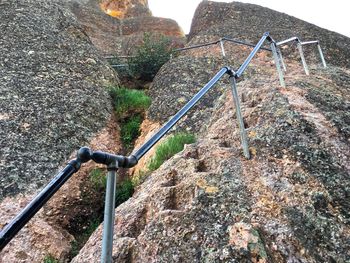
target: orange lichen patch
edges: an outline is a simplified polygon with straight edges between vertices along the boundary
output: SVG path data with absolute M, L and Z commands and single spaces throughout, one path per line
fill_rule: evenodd
M 100 8 L 107 14 L 113 17 L 120 18 L 118 19 L 123 19 L 125 16 L 126 10 L 119 10 L 110 8 L 108 3 L 100 3 Z
M 113 17 L 120 18 L 118 19 L 123 19 L 125 15 L 125 13 L 121 11 L 115 10 L 107 9 L 105 12 L 109 15 Z
M 217 193 L 219 191 L 218 187 L 208 185 L 207 181 L 204 179 L 199 179 L 196 183 L 196 184 L 199 188 L 204 189 L 206 193 L 211 194 Z

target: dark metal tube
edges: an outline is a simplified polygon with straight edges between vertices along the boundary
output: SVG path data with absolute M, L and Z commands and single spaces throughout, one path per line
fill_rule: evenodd
M 77 161 L 72 161 L 59 173 L 55 176 L 53 180 L 30 202 L 11 222 L 4 227 L 0 233 L 0 252 L 11 240 L 25 225 L 42 207 L 71 176 L 76 172 L 79 165 Z
M 236 78 L 239 78 L 243 73 L 251 61 L 252 59 L 259 50 L 263 44 L 265 40 L 269 37 L 269 33 L 265 33 L 261 39 L 259 41 L 255 47 L 243 63 L 237 71 L 236 74 Z
M 166 123 L 162 126 L 158 132 L 154 135 L 137 150 L 131 155 L 135 156 L 139 160 L 143 156 L 170 130 L 196 103 L 208 92 L 210 88 L 214 86 L 221 77 L 229 71 L 230 68 L 224 67 L 189 101 L 182 109 L 178 112 Z
M 207 46 L 214 45 L 220 42 L 220 40 L 216 41 L 203 44 L 200 44 L 188 47 L 183 48 L 175 49 L 175 51 L 183 51 L 193 49 Z
M 232 42 L 238 44 L 247 46 L 251 47 L 255 47 L 256 45 L 249 43 L 248 43 L 241 41 L 228 38 L 224 37 L 223 40 L 230 42 Z M 259 48 L 262 50 L 271 51 L 271 49 L 263 47 Z

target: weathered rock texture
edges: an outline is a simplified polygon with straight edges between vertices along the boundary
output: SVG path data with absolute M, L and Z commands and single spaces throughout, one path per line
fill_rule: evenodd
M 76 157 L 71 153 L 81 146 L 90 144 L 96 149 L 112 151 L 118 150 L 118 128 L 112 118 L 112 107 L 106 86 L 119 84 L 114 72 L 100 56 L 70 10 L 62 6 L 61 2 L 49 1 L 17 0 L 0 2 L 0 86 L 0 136 L 1 140 L 0 161 L 0 225 L 1 229 L 31 200 L 35 193 L 45 185 L 68 159 Z M 12 241 L 0 254 L 0 262 L 43 262 L 45 256 L 50 255 L 63 261 L 68 257 L 71 249 L 73 217 L 76 221 L 84 219 L 95 212 L 93 208 L 101 208 L 102 201 L 95 196 L 103 197 L 101 192 L 95 193 L 89 187 L 88 165 L 68 183 L 53 199 L 51 205 L 46 208 L 45 212 L 41 211 Z M 91 140 L 97 137 L 98 143 Z M 72 204 L 76 205 L 73 212 Z M 108 136 L 112 141 L 107 141 Z
M 10 195 L 36 190 L 48 181 L 57 170 L 58 166 L 78 147 L 84 144 L 105 125 L 110 116 L 111 110 L 111 104 L 106 87 L 117 79 L 113 72 L 98 55 L 96 50 L 71 13 L 53 2 L 42 1 L 39 5 L 36 1 L 24 0 L 22 1 L 2 1 L 0 13 L 1 20 L 0 25 L 2 36 L 0 43 L 1 123 L 1 160 L 0 164 L 1 182 L 0 198 Z
M 188 129 L 197 134 L 198 142 L 189 146 L 165 163 L 141 184 L 132 198 L 117 208 L 114 235 L 113 259 L 117 262 L 344 262 L 350 261 L 350 201 L 350 143 L 349 139 L 350 73 L 348 69 L 334 66 L 325 69 L 310 63 L 311 75 L 305 76 L 299 61 L 287 58 L 286 88 L 280 87 L 271 53 L 264 51 L 258 54 L 238 84 L 244 119 L 248 134 L 252 160 L 246 160 L 242 155 L 239 132 L 227 77 L 204 100 L 180 125 L 180 129 Z M 237 46 L 227 46 L 227 61 L 220 60 L 220 48 L 216 46 L 186 52 L 173 59 L 161 69 L 150 89 L 153 100 L 148 115 L 153 123 L 163 123 L 224 65 L 230 64 L 236 69 L 249 53 L 249 48 Z M 212 20 L 204 20 L 202 29 L 194 22 L 191 44 L 217 39 L 222 32 L 254 42 L 265 30 L 257 18 L 260 11 L 263 17 L 267 11 L 274 14 L 274 18 L 289 21 L 289 17 L 252 5 L 215 3 L 204 1 L 196 14 L 205 7 Z M 100 257 L 102 226 L 100 226 L 73 262 L 94 262 Z M 347 66 L 349 50 L 344 43 L 343 51 L 326 47 L 329 64 Z M 240 11 L 238 16 L 253 7 L 245 21 L 237 20 L 235 26 L 222 19 L 228 12 Z M 348 38 L 318 29 L 329 42 L 349 42 Z M 280 23 L 276 39 L 295 35 L 286 23 Z M 302 33 L 311 35 L 315 27 L 304 26 Z M 272 32 L 278 27 L 272 23 Z M 233 12 L 230 19 L 236 20 Z M 241 25 L 242 31 L 235 30 Z
M 220 37 L 225 36 L 255 42 L 267 31 L 271 33 L 275 40 L 280 41 L 294 36 L 298 36 L 303 40 L 320 40 L 321 45 L 324 50 L 325 56 L 327 61 L 334 65 L 350 67 L 349 38 L 340 34 L 324 29 L 291 16 L 266 8 L 256 5 L 237 2 L 227 3 L 218 3 L 210 1 L 202 1 L 195 12 L 189 37 L 190 39 L 204 35 L 216 35 Z M 314 47 L 309 50 L 316 50 Z
M 110 54 L 127 55 L 131 53 L 135 46 L 141 43 L 145 32 L 150 32 L 154 34 L 160 34 L 165 35 L 172 39 L 175 45 L 179 45 L 183 44 L 185 40 L 184 35 L 181 29 L 175 21 L 170 19 L 154 17 L 150 15 L 150 11 L 148 7 L 147 1 L 106 1 L 102 2 L 102 9 L 99 5 L 98 1 L 92 0 L 83 1 L 81 0 L 68 0 L 68 4 L 77 17 L 79 22 L 94 44 L 101 53 Z M 108 7 L 113 8 L 109 10 L 115 10 L 115 14 L 120 13 L 114 17 L 107 14 Z
M 17 235 L 6 247 L 0 254 L 0 262 L 41 262 L 49 256 L 61 262 L 67 262 L 74 254 L 74 250 L 79 249 L 78 245 L 83 241 L 86 230 L 101 219 L 103 212 L 103 202 L 104 196 L 103 187 L 96 185 L 97 177 L 94 181 L 90 174 L 92 170 L 98 167 L 103 169 L 103 166 L 99 166 L 90 161 L 82 167 L 79 172 L 72 176 L 52 198 L 48 203 Z M 121 143 L 119 137 L 119 128 L 116 122 L 115 118 L 111 118 L 107 126 L 98 133 L 90 142 L 89 147 L 95 150 L 100 150 L 108 152 L 120 152 Z M 4 199 L 0 206 L 2 212 L 0 216 L 0 227 L 2 228 L 22 209 L 32 200 L 34 196 L 28 196 L 18 195 L 14 197 Z M 71 155 L 71 159 L 75 157 L 75 153 Z
M 338 116 L 344 127 L 348 127 L 346 111 L 339 109 L 338 113 L 332 113 L 318 106 L 310 96 L 315 92 L 330 92 L 334 94 L 325 107 L 331 107 L 340 100 L 348 106 L 349 82 L 340 82 L 343 76 L 349 76 L 349 72 L 334 67 L 325 72 L 312 70 L 313 76 L 307 79 L 297 70 L 291 72 L 287 89 L 281 88 L 275 76 L 263 78 L 257 76 L 239 83 L 243 111 L 249 132 L 250 147 L 253 157 L 250 161 L 242 158 L 238 129 L 234 115 L 230 93 L 226 92 L 216 103 L 207 128 L 203 129 L 201 139 L 167 162 L 141 185 L 132 199 L 117 208 L 114 241 L 114 262 L 234 262 L 328 262 L 346 262 L 350 259 L 349 228 L 349 171 L 350 146 L 345 133 L 337 130 L 336 125 L 331 116 Z M 99 259 L 101 246 L 101 226 L 73 262 L 91 262 Z M 345 96 L 334 95 L 341 91 Z

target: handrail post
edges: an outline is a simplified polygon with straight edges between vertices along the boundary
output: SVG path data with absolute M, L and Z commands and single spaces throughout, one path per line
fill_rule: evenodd
M 221 50 L 223 58 L 226 58 L 225 49 L 224 48 L 224 44 L 222 39 L 221 38 L 219 42 L 220 44 Z
M 234 103 L 236 110 L 236 114 L 240 131 L 241 142 L 243 150 L 243 153 L 246 159 L 250 159 L 250 154 L 248 144 L 246 131 L 245 129 L 241 111 L 239 98 L 237 90 L 235 75 L 231 74 L 229 78 L 231 83 L 231 89 Z
M 106 188 L 105 205 L 104 214 L 103 231 L 102 246 L 101 263 L 112 263 L 113 239 L 114 226 L 115 216 L 115 210 L 116 188 L 117 174 L 116 172 L 118 168 L 118 162 L 119 161 L 115 160 L 108 165 L 108 170 Z
M 271 48 L 273 55 L 277 70 L 279 78 L 280 84 L 283 87 L 285 87 L 284 77 L 283 74 L 279 60 L 277 52 L 277 47 L 275 43 L 276 42 L 271 42 Z
M 327 69 L 327 65 L 320 45 L 318 42 L 317 46 L 321 59 L 322 63 L 325 69 L 326 67 Z
M 282 65 L 284 71 L 286 72 L 286 67 L 283 57 L 282 53 L 280 48 L 278 46 L 277 51 L 277 52 L 279 56 L 280 61 Z
M 302 62 L 306 75 L 309 75 L 309 70 L 305 59 L 303 50 L 302 46 L 300 42 L 298 42 L 297 47 L 299 51 Z

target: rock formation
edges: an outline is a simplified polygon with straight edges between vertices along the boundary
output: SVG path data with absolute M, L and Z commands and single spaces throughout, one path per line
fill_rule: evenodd
M 102 60 L 86 35 L 70 12 L 54 3 L 48 3 L 44 1 L 39 5 L 30 0 L 8 2 L 3 0 L 0 12 L 2 37 L 0 41 L 1 58 L 0 62 L 1 94 L 1 166 L 1 197 L 36 190 L 49 180 L 63 161 L 67 159 L 73 150 L 87 142 L 96 133 L 106 125 L 111 113 L 111 105 L 106 86 L 116 82 L 116 76 L 104 60 Z
M 248 134 L 252 159 L 246 160 L 242 155 L 239 132 L 227 76 L 195 107 L 176 129 L 189 131 L 196 134 L 198 141 L 166 162 L 137 188 L 133 197 L 117 208 L 114 235 L 113 261 L 119 262 L 349 262 L 350 258 L 349 198 L 350 194 L 350 142 L 349 101 L 350 72 L 348 68 L 349 38 L 318 28 L 300 20 L 258 6 L 236 3 L 225 4 L 202 1 L 196 13 L 188 45 L 216 40 L 223 35 L 254 42 L 267 30 L 271 29 L 272 35 L 277 40 L 296 35 L 304 39 L 321 39 L 329 67 L 324 69 L 307 54 L 311 75 L 305 76 L 299 61 L 292 56 L 287 58 L 286 89 L 280 86 L 271 53 L 267 51 L 259 52 L 238 84 L 243 115 Z M 64 160 L 68 157 L 75 145 L 90 141 L 91 148 L 116 152 L 119 148 L 115 124 L 101 130 L 110 116 L 108 97 L 98 85 L 103 78 L 112 81 L 112 75 L 96 54 L 84 34 L 80 34 L 79 26 L 69 26 L 65 19 L 76 25 L 68 10 L 50 2 L 52 17 L 44 16 L 50 10 L 46 1 L 34 8 L 22 8 L 35 3 L 31 0 L 16 0 L 16 8 L 3 1 L 0 14 L 9 20 L 7 24 L 0 23 L 2 32 L 8 34 L 24 28 L 38 28 L 39 34 L 22 35 L 25 58 L 20 71 L 30 85 L 25 86 L 18 78 L 17 64 L 11 60 L 12 45 L 2 40 L 0 47 L 6 49 L 5 60 L 0 60 L 1 70 L 0 78 L 4 79 L 6 99 L 10 87 L 16 91 L 3 105 L 17 113 L 17 104 L 23 109 L 37 109 L 47 101 L 43 99 L 33 103 L 19 104 L 24 99 L 43 98 L 39 88 L 34 96 L 19 96 L 25 92 L 31 95 L 29 87 L 38 87 L 30 77 L 38 73 L 50 81 L 47 85 L 50 98 L 58 95 L 52 88 L 57 86 L 61 94 L 79 89 L 69 97 L 54 97 L 66 104 L 58 117 L 47 120 L 48 122 L 66 115 L 65 109 L 75 112 L 69 102 L 84 98 L 88 101 L 93 90 L 93 101 L 96 107 L 105 111 L 90 112 L 84 103 L 84 114 L 88 113 L 89 121 L 82 119 L 84 115 L 72 115 L 67 121 L 77 120 L 79 129 L 84 128 L 84 133 L 70 139 Z M 87 193 L 82 186 L 88 179 L 88 171 L 91 164 L 87 164 L 56 196 L 0 255 L 0 262 L 41 262 L 48 253 L 61 260 L 66 261 L 73 237 L 68 230 L 76 214 L 82 221 L 94 212 L 84 202 L 97 206 L 98 198 L 81 199 Z M 139 144 L 154 131 L 172 115 L 223 66 L 229 65 L 236 70 L 252 48 L 226 44 L 227 57 L 222 59 L 219 46 L 212 46 L 181 53 L 163 66 L 150 87 L 152 102 Z M 122 23 L 140 23 L 154 19 L 146 13 L 137 21 L 125 4 L 123 20 L 102 15 L 95 2 L 85 1 L 85 9 L 81 7 L 83 2 L 66 1 L 77 17 L 80 24 L 100 50 L 113 51 L 114 42 L 103 44 L 102 39 L 110 32 L 119 32 Z M 72 262 L 99 262 L 101 250 L 102 226 L 101 224 Z M 26 203 L 30 196 L 7 199 L 0 206 L 1 210 L 6 212 L 1 218 L 5 223 Z M 1 114 L 1 124 L 14 125 L 25 131 L 38 123 L 46 132 L 44 139 L 50 138 L 50 131 L 40 119 L 29 126 L 11 121 L 12 114 Z M 75 64 L 85 60 L 85 53 L 96 62 L 93 72 Z M 36 55 L 41 63 L 49 59 L 43 74 L 29 55 Z M 269 27 L 259 19 L 259 12 L 261 17 L 273 15 L 277 22 Z M 42 57 L 49 51 L 59 55 L 64 51 L 65 60 L 55 57 Z M 49 40 L 42 45 L 34 45 L 33 40 L 41 37 Z M 14 21 L 25 21 L 16 27 L 6 28 Z M 63 42 L 56 50 L 55 36 Z M 55 25 L 50 34 L 43 34 L 51 25 Z M 223 17 L 228 17 L 232 23 L 224 23 Z M 37 116 L 52 116 L 50 111 Z M 59 68 L 68 61 L 69 68 Z M 295 32 L 289 25 L 293 22 L 296 27 Z M 60 136 L 54 143 L 65 141 Z M 332 50 L 329 43 L 336 43 Z M 17 14 L 18 20 L 10 20 Z M 48 154 L 55 157 L 56 151 Z M 122 50 L 121 44 L 115 50 Z M 76 52 L 75 43 L 80 49 Z
M 252 159 L 247 161 L 242 155 L 238 129 L 227 77 L 194 109 L 180 125 L 180 129 L 188 129 L 197 134 L 198 141 L 166 162 L 140 185 L 133 197 L 116 209 L 113 259 L 117 262 L 332 262 L 346 262 L 350 260 L 349 197 L 350 193 L 349 94 L 350 78 L 348 66 L 349 38 L 313 26 L 307 23 L 265 8 L 237 3 L 224 4 L 204 1 L 198 8 L 192 27 L 190 45 L 218 39 L 223 34 L 244 40 L 255 41 L 268 29 L 277 40 L 296 35 L 303 39 L 316 38 L 315 31 L 324 47 L 329 67 L 325 70 L 318 64 L 310 63 L 311 76 L 304 75 L 300 62 L 291 57 L 287 60 L 286 89 L 280 86 L 271 53 L 264 51 L 259 52 L 238 85 Z M 220 48 L 215 46 L 182 53 L 163 67 L 156 77 L 150 89 L 153 101 L 148 115 L 153 123 L 163 123 L 224 65 L 232 65 L 234 69 L 245 59 L 251 48 L 227 45 L 227 59 L 220 61 Z M 101 253 L 101 225 L 73 262 L 90 262 L 98 260 Z M 278 23 L 271 23 L 271 29 L 257 18 L 272 14 Z M 228 15 L 234 25 L 222 19 Z M 296 31 L 289 25 L 296 22 Z M 250 12 L 243 19 L 243 11 Z M 330 43 L 337 46 L 331 50 Z
M 96 0 L 90 0 L 86 1 L 78 0 L 68 0 L 68 4 L 77 17 L 79 22 L 94 44 L 101 53 L 108 54 L 129 55 L 133 48 L 141 42 L 145 32 L 151 32 L 154 34 L 160 34 L 165 35 L 172 39 L 175 46 L 182 45 L 185 40 L 182 30 L 174 20 L 163 18 L 153 17 L 148 7 L 148 3 L 146 0 L 138 1 L 133 0 L 113 1 L 102 1 L 100 6 Z
M 202 1 L 195 12 L 189 37 L 191 40 L 195 37 L 201 38 L 206 35 L 215 35 L 219 37 L 225 36 L 250 41 L 256 43 L 263 33 L 269 31 L 277 41 L 286 39 L 293 36 L 297 36 L 304 40 L 319 40 L 324 50 L 325 56 L 327 61 L 334 65 L 341 66 L 350 67 L 350 57 L 348 45 L 348 38 L 340 34 L 324 29 L 291 16 L 266 8 L 256 5 L 237 2 L 229 3 L 217 3 L 210 1 Z
M 118 79 L 114 72 L 99 54 L 70 11 L 57 2 L 51 1 L 17 0 L 16 1 L 0 1 L 0 28 L 2 36 L 0 40 L 0 136 L 1 140 L 0 159 L 0 196 L 1 204 L 0 227 L 3 228 L 31 199 L 38 191 L 52 179 L 55 174 L 69 159 L 75 157 L 71 153 L 87 143 L 102 132 L 112 117 L 112 108 L 107 86 L 118 84 Z M 59 259 L 65 259 L 70 250 L 73 238 L 68 232 L 48 222 L 41 214 L 30 223 L 18 235 L 0 254 L 0 262 L 41 262 L 48 253 Z M 79 182 L 85 178 L 80 174 L 73 187 L 58 194 L 64 200 L 61 204 L 68 205 L 70 201 L 62 196 L 80 195 Z M 110 146 L 114 151 L 115 145 Z

